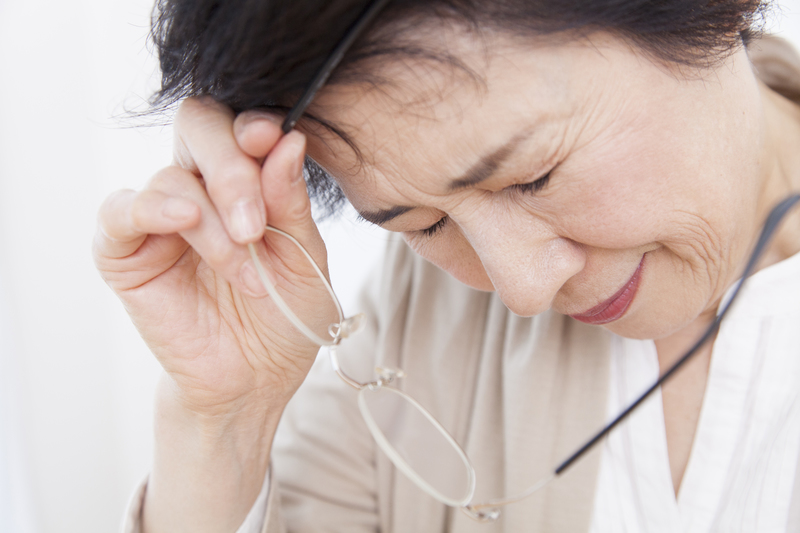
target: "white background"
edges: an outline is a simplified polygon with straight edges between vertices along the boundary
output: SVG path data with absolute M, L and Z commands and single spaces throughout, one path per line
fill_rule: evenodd
M 152 394 L 159 368 L 128 321 L 121 306 L 99 278 L 91 264 L 90 249 L 97 207 L 108 193 L 122 187 L 139 188 L 153 172 L 170 161 L 170 128 L 125 128 L 113 117 L 141 104 L 154 87 L 154 63 L 147 49 L 146 37 L 151 0 L 48 0 L 33 2 L 0 0 L 0 533 L 97 533 L 115 531 L 130 491 L 147 471 L 151 453 Z M 385 236 L 347 218 L 325 228 L 331 254 L 332 278 L 345 303 L 351 300 L 355 285 L 376 258 Z M 770 27 L 800 44 L 800 0 L 782 0 L 784 16 L 773 21 Z

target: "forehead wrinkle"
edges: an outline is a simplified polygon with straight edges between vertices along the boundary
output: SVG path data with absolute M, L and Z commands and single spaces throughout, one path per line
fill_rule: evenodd
M 453 94 L 470 86 L 479 95 L 488 91 L 488 83 L 482 70 L 488 68 L 490 46 L 470 28 L 456 25 L 443 29 L 440 25 L 414 24 L 414 38 L 395 43 L 373 43 L 370 54 L 364 57 L 357 77 L 345 75 L 341 80 L 334 76 L 326 87 L 322 89 L 309 107 L 309 111 L 321 117 L 331 116 L 327 123 L 340 125 L 337 129 L 348 134 L 355 142 L 354 132 L 360 132 L 372 117 L 362 115 L 358 123 L 339 122 L 341 111 L 357 110 L 364 99 L 377 99 L 381 104 L 375 110 L 393 109 L 402 113 L 405 118 L 413 117 L 422 120 L 441 120 L 435 113 L 438 104 L 454 100 Z M 359 158 L 364 154 L 359 144 L 348 142 Z M 345 103 L 335 101 L 344 93 L 350 96 Z
M 526 130 L 516 135 L 508 142 L 493 152 L 484 156 L 468 170 L 464 177 L 451 182 L 448 188 L 451 191 L 468 187 L 490 178 L 494 173 L 516 150 L 523 141 L 531 136 L 532 131 Z M 359 217 L 376 225 L 382 225 L 420 206 L 405 206 L 394 206 L 376 211 L 359 211 Z
M 463 189 L 480 183 L 490 178 L 497 170 L 513 153 L 517 148 L 521 142 L 530 136 L 531 132 L 526 131 L 516 135 L 507 143 L 493 152 L 484 156 L 475 164 L 467 170 L 463 177 L 453 180 L 450 184 L 448 188 L 452 191 Z

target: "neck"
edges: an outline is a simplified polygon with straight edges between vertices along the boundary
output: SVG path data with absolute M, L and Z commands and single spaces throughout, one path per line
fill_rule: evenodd
M 762 100 L 765 113 L 766 135 L 764 175 L 759 202 L 760 221 L 764 220 L 773 206 L 790 194 L 800 192 L 800 106 L 777 94 L 762 84 Z M 758 267 L 760 269 L 778 262 L 800 252 L 800 213 L 796 210 L 789 214 L 777 232 Z
M 765 131 L 762 181 L 757 209 L 759 226 L 763 222 L 773 206 L 791 193 L 800 191 L 800 106 L 787 100 L 761 84 Z M 708 342 L 662 389 L 662 402 L 664 410 L 670 465 L 675 493 L 678 493 L 689 457 L 700 414 L 710 366 L 713 342 Z M 715 318 L 717 303 L 675 334 L 655 341 L 661 374 L 671 367 L 696 341 Z M 783 223 L 758 266 L 762 269 L 800 252 L 800 212 L 795 211 Z

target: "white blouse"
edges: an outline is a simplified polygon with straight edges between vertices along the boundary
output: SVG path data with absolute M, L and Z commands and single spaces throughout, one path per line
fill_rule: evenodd
M 708 381 L 690 458 L 677 499 L 673 489 L 667 450 L 665 427 L 660 390 L 656 392 L 606 439 L 601 460 L 591 533 L 654 532 L 783 532 L 793 530 L 800 524 L 787 525 L 800 443 L 800 254 L 753 274 L 722 324 L 713 348 Z M 658 378 L 658 363 L 654 342 L 615 337 L 612 344 L 610 383 L 607 411 L 610 418 L 618 413 Z

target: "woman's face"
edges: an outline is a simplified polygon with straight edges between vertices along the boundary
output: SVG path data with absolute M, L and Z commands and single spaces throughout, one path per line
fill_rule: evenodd
M 320 95 L 312 112 L 347 131 L 361 152 L 361 162 L 340 138 L 316 130 L 309 134 L 309 153 L 338 180 L 349 200 L 365 219 L 402 234 L 416 252 L 471 287 L 495 291 L 512 312 L 526 317 L 552 308 L 632 338 L 658 338 L 670 334 L 714 307 L 735 278 L 763 214 L 763 178 L 767 173 L 760 92 L 744 52 L 740 51 L 712 70 L 679 74 L 649 59 L 621 40 L 606 36 L 548 46 L 490 38 L 480 41 L 450 34 L 446 47 L 478 75 L 432 62 L 392 61 L 378 72 L 388 83 L 370 86 L 330 86 Z

